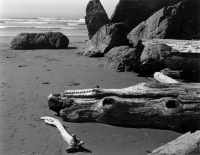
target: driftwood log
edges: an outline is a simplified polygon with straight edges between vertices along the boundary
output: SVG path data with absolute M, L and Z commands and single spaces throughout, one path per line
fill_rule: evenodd
M 152 39 L 150 40 L 142 40 L 142 42 L 145 46 L 145 49 L 144 49 L 140 58 L 142 62 L 142 69 L 144 73 L 142 74 L 146 75 L 148 72 L 157 71 L 163 69 L 164 67 L 169 68 L 168 72 L 166 71 L 164 72 L 168 75 L 173 78 L 179 78 L 187 80 L 200 82 L 200 41 L 190 40 L 184 40 L 162 39 Z
M 58 113 L 65 121 L 76 122 L 97 122 L 120 126 L 139 127 L 157 128 L 168 129 L 181 132 L 194 131 L 200 128 L 200 83 L 161 83 L 151 82 L 149 83 L 142 83 L 129 87 L 121 89 L 106 89 L 98 88 L 79 90 L 67 90 L 61 93 L 55 94 L 50 94 L 48 104 L 50 109 Z
M 200 154 L 200 149 L 200 131 L 197 131 L 194 133 L 187 132 L 189 133 L 184 134 L 171 142 L 168 143 L 158 148 L 153 151 L 148 155 L 180 155 L 197 154 L 195 155 Z

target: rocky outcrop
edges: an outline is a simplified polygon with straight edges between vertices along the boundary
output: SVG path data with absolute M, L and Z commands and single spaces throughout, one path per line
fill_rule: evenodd
M 48 32 L 46 33 L 21 33 L 12 40 L 11 45 L 11 49 L 18 50 L 22 50 L 27 49 L 25 50 L 34 49 L 64 49 L 68 48 L 69 40 L 66 36 L 59 32 Z
M 125 46 L 116 47 L 112 49 L 105 55 L 106 59 L 105 66 L 120 72 L 125 71 L 132 71 L 140 73 L 142 75 L 147 76 L 151 75 L 156 72 L 166 68 L 170 69 L 172 74 L 177 74 L 177 72 L 175 73 L 172 71 L 178 71 L 178 76 L 184 79 L 189 79 L 193 81 L 200 81 L 200 68 L 199 70 L 200 62 L 200 52 L 199 48 L 200 42 L 198 41 L 171 40 L 159 39 L 151 40 L 142 41 L 140 39 L 135 47 Z
M 147 44 L 141 54 L 140 59 L 141 64 L 139 72 L 146 75 L 152 74 L 165 68 L 166 68 L 164 61 L 165 61 L 166 57 L 166 56 L 171 54 L 173 49 L 169 46 L 165 44 L 161 43 L 157 43 L 151 44 L 152 43 L 148 44 Z
M 111 49 L 114 47 L 122 45 L 128 44 L 128 43 L 124 27 L 125 26 L 121 23 L 116 23 L 114 24 L 108 24 L 104 26 L 93 36 L 91 40 L 88 40 L 86 44 L 77 54 L 79 54 L 91 57 L 101 57 Z
M 173 5 L 181 1 L 182 0 L 120 0 L 111 18 L 111 22 L 124 22 L 126 25 L 126 29 L 128 33 L 140 23 L 143 21 L 147 20 L 152 14 L 164 7 L 167 6 Z
M 85 21 L 87 26 L 89 38 L 90 40 L 94 35 L 100 28 L 106 24 L 107 24 L 111 21 L 108 18 L 108 17 L 105 10 L 102 5 L 100 1 L 98 0 L 90 0 L 87 6 L 86 10 L 86 14 Z
M 156 38 L 165 39 L 191 39 L 200 38 L 200 22 L 199 18 L 200 14 L 200 1 L 198 0 L 185 0 L 173 6 L 171 6 L 165 7 L 158 11 L 145 21 L 141 23 L 129 33 L 128 37 L 131 42 L 133 43 L 140 39 L 152 39 Z
M 145 46 L 140 58 L 141 64 L 140 72 L 146 74 L 148 73 L 151 74 L 155 72 L 165 68 L 169 68 L 171 70 L 178 70 L 182 71 L 182 76 L 187 78 L 187 79 L 195 77 L 199 77 L 200 73 L 200 68 L 199 70 L 200 62 L 200 51 L 197 53 L 185 52 L 181 52 L 174 48 L 162 43 L 154 43 L 148 42 Z M 189 77 L 185 76 L 188 75 Z
M 128 46 L 119 46 L 121 47 L 116 47 L 111 49 L 105 56 L 107 60 L 106 64 L 105 65 L 109 68 L 115 69 L 114 70 L 119 72 L 128 71 L 132 71 L 133 69 L 133 65 L 135 58 L 135 50 L 136 50 L 135 48 L 131 48 Z
M 141 63 L 140 60 L 140 56 L 143 50 L 144 46 L 143 44 L 142 46 L 142 42 L 139 42 L 137 46 L 133 48 L 132 48 L 129 46 L 122 46 L 113 48 L 105 55 L 106 59 L 106 61 L 105 66 L 119 72 L 128 71 L 138 71 L 138 69 Z

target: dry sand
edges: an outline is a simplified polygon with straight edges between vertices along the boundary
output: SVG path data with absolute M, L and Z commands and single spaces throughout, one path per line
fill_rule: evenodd
M 76 56 L 75 53 L 80 46 L 84 44 L 85 38 L 74 37 L 70 39 L 70 48 L 66 50 L 25 50 L 13 51 L 8 48 L 12 37 L 1 37 L 0 40 L 0 155 L 57 155 L 66 154 L 65 149 L 67 145 L 62 139 L 57 129 L 44 123 L 40 119 L 41 116 L 49 116 L 57 118 L 62 121 L 56 114 L 48 109 L 47 101 L 47 97 L 50 93 L 59 92 L 68 89 L 90 88 L 98 85 L 105 88 L 120 88 L 133 85 L 139 82 L 149 81 L 145 78 L 139 77 L 134 73 L 119 73 L 103 68 L 104 58 L 89 58 L 82 56 Z M 129 155 L 142 155 L 180 136 L 180 134 L 170 131 L 163 130 L 126 128 L 94 123 L 75 123 L 63 122 L 70 133 L 74 133 L 85 142 L 84 146 L 89 152 L 79 152 L 74 154 L 115 155 L 119 155 L 124 154 Z

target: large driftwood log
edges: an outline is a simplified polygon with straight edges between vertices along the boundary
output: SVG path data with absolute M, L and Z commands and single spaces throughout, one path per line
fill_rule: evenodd
M 196 131 L 195 133 L 191 133 L 189 132 L 179 137 L 171 142 L 168 143 L 158 148 L 153 151 L 148 155 L 181 155 L 196 154 L 200 154 L 200 145 L 199 147 L 200 141 L 200 131 Z
M 187 84 L 181 83 L 166 84 L 160 83 L 153 83 L 142 83 L 129 87 L 121 89 L 105 89 L 97 88 L 81 90 L 67 90 L 61 93 L 57 94 L 53 94 L 49 95 L 49 100 L 48 104 L 50 109 L 58 113 L 65 121 L 78 122 L 97 122 L 121 126 L 141 127 L 156 128 L 169 129 L 182 132 L 200 129 L 200 84 L 196 83 L 191 83 Z

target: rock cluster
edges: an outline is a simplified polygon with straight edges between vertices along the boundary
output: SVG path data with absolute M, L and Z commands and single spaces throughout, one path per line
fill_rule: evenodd
M 78 53 L 81 54 L 92 57 L 106 56 L 106 66 L 117 71 L 133 71 L 142 74 L 148 75 L 161 70 L 167 67 L 170 69 L 180 69 L 188 72 L 187 68 L 194 68 L 195 72 L 200 72 L 196 66 L 200 64 L 198 62 L 200 59 L 197 53 L 197 59 L 192 56 L 194 54 L 188 54 L 189 59 L 186 62 L 187 56 L 183 54 L 177 54 L 177 50 L 169 46 L 162 41 L 147 43 L 144 42 L 153 39 L 195 39 L 200 38 L 200 25 L 199 21 L 200 13 L 200 0 L 133 0 L 120 0 L 111 19 L 111 23 L 107 24 L 100 28 L 95 29 L 94 35 Z M 100 4 L 100 2 L 90 1 L 89 4 L 94 12 L 94 16 L 96 16 L 96 3 Z M 90 12 L 87 12 L 87 16 L 91 16 Z M 101 20 L 95 23 L 97 24 L 103 20 Z M 103 8 L 103 14 L 106 14 Z M 180 65 L 184 63 L 189 65 Z M 90 34 L 91 31 L 88 29 Z
M 111 21 L 108 18 L 108 17 L 105 10 L 99 0 L 90 0 L 87 6 L 86 10 L 86 14 L 85 21 L 87 26 L 89 38 L 90 40 L 94 35 L 100 28 L 106 24 L 107 24 Z
M 18 50 L 22 50 L 27 49 L 25 50 L 34 49 L 64 49 L 68 48 L 69 40 L 66 36 L 59 32 L 48 32 L 46 33 L 21 33 L 12 40 L 11 45 L 11 49 Z
M 113 48 L 108 52 L 105 56 L 107 60 L 106 62 L 106 66 L 109 68 L 111 68 L 119 72 L 128 71 L 138 71 L 141 64 L 140 57 L 141 54 L 143 50 L 144 46 L 141 41 L 139 41 L 136 47 L 132 47 L 125 45 L 127 46 L 121 46 Z

